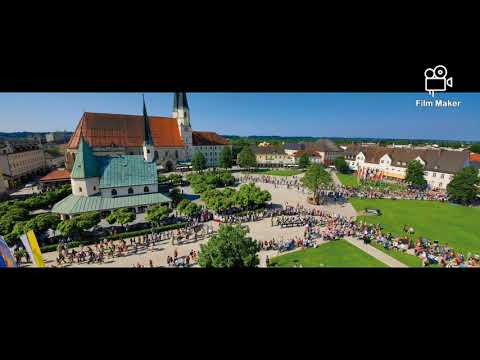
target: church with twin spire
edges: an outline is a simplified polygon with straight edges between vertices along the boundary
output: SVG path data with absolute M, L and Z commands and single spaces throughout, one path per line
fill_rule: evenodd
M 138 213 L 145 212 L 149 206 L 160 204 L 170 206 L 171 200 L 167 194 L 159 193 L 158 173 L 173 170 L 180 166 L 188 165 L 196 151 L 203 153 L 210 167 L 218 166 L 222 149 L 230 145 L 226 139 L 213 132 L 202 132 L 192 130 L 190 122 L 190 111 L 185 93 L 175 93 L 172 117 L 149 116 L 144 98 L 142 115 L 107 114 L 85 112 L 67 146 L 66 155 L 66 166 L 71 175 L 72 194 L 54 206 L 52 212 L 61 214 L 64 219 L 87 211 L 101 211 L 104 215 L 118 208 L 130 208 Z

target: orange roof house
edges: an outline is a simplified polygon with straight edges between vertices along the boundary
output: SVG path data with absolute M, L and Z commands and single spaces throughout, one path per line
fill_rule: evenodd
M 480 154 L 475 153 L 471 152 L 469 157 L 469 161 L 472 162 L 480 162 Z
M 93 147 L 121 147 L 134 148 L 142 147 L 145 139 L 145 128 L 143 116 L 139 115 L 108 114 L 106 113 L 92 113 L 86 112 L 83 115 L 76 129 L 67 146 L 68 149 L 77 149 L 81 136 Z M 155 147 L 183 147 L 184 144 L 179 131 L 177 122 L 175 118 L 149 116 L 149 125 Z

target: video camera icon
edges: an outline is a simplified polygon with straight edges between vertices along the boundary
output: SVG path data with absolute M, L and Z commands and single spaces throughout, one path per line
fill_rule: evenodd
M 425 89 L 433 98 L 435 92 L 442 92 L 446 91 L 447 86 L 451 88 L 453 85 L 453 78 L 451 77 L 447 79 L 447 71 L 446 67 L 442 65 L 437 65 L 434 69 L 430 68 L 426 69 L 424 73 L 425 77 Z

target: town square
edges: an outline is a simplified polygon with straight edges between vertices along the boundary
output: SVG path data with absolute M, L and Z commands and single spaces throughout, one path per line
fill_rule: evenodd
M 0 150 L 1 163 L 0 246 L 4 267 L 31 268 L 252 268 L 324 268 L 328 267 L 375 268 L 480 268 L 480 144 L 470 141 L 305 137 L 256 137 L 222 135 L 206 128 L 196 117 L 187 92 L 173 93 L 172 107 L 170 116 L 151 115 L 149 96 L 132 95 L 138 105 L 137 115 L 83 111 L 72 132 L 51 132 L 40 138 L 2 139 Z

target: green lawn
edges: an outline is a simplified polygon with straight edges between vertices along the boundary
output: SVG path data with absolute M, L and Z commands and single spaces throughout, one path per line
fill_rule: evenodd
M 361 250 L 352 245 L 345 240 L 339 240 L 323 244 L 316 248 L 296 251 L 288 254 L 275 257 L 271 259 L 270 266 L 281 267 L 293 267 L 300 264 L 304 267 L 387 267 L 387 265 L 374 258 Z
M 381 208 L 382 216 L 361 216 L 358 218 L 371 223 L 378 223 L 382 225 L 386 231 L 398 235 L 403 234 L 403 227 L 405 224 L 413 227 L 416 230 L 415 237 L 425 237 L 431 240 L 437 240 L 441 243 L 447 243 L 457 251 L 464 253 L 472 252 L 480 254 L 480 209 L 476 208 L 470 208 L 433 201 L 400 200 L 350 199 L 350 201 L 357 211 L 361 211 L 365 208 Z
M 342 184 L 345 186 L 357 188 L 364 187 L 374 187 L 380 189 L 389 189 L 394 191 L 399 190 L 403 190 L 407 187 L 405 185 L 401 184 L 394 183 L 382 181 L 376 181 L 370 180 L 365 183 L 361 184 L 357 177 L 352 174 L 345 174 L 337 173 L 337 176 Z
M 422 267 L 422 263 L 419 257 L 395 250 L 389 250 L 385 249 L 382 245 L 371 242 L 370 245 L 380 250 L 386 254 L 408 266 L 409 267 Z
M 351 174 L 345 174 L 339 173 L 337 172 L 336 174 L 341 183 L 345 186 L 352 187 L 359 187 L 359 182 L 357 177 Z

